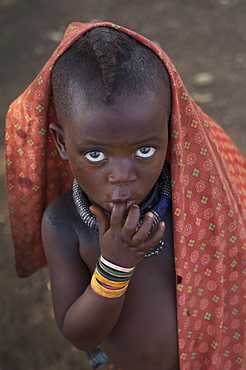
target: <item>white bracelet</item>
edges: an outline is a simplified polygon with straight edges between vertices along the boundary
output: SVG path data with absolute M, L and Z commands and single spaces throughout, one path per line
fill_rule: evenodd
M 100 258 L 101 262 L 105 264 L 107 266 L 117 271 L 124 272 L 131 272 L 136 268 L 134 267 L 130 268 L 126 268 L 121 266 L 116 265 L 108 261 L 101 255 Z

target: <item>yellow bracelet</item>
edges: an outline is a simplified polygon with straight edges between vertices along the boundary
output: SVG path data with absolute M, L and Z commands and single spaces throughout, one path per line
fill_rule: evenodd
M 127 281 L 117 282 L 113 281 L 106 278 L 99 273 L 98 269 L 95 269 L 94 273 L 96 278 L 99 282 L 107 285 L 113 287 L 122 288 L 129 284 L 130 279 L 126 280 Z
M 95 274 L 93 274 L 91 281 L 91 286 L 93 291 L 101 296 L 108 298 L 119 298 L 126 292 L 129 282 L 124 288 L 115 290 L 106 289 L 108 288 L 102 286 L 97 280 Z

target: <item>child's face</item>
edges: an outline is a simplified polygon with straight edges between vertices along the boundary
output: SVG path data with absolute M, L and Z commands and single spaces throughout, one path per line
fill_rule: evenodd
M 98 205 L 110 212 L 115 202 L 126 202 L 127 208 L 134 204 L 138 204 L 143 200 L 153 187 L 159 176 L 165 160 L 168 141 L 168 131 L 169 109 L 163 103 L 163 98 L 158 98 L 156 94 L 150 92 L 141 96 L 133 94 L 123 97 L 118 97 L 113 104 L 105 105 L 99 100 L 93 100 L 90 104 L 77 95 L 74 100 L 74 109 L 70 115 L 70 121 L 65 123 L 64 127 L 63 146 L 64 152 L 68 159 L 73 173 L 84 192 Z

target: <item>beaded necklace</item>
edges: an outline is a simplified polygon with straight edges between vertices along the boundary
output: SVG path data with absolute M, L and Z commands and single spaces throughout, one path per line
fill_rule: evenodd
M 170 167 L 168 163 L 165 163 L 162 171 L 158 181 L 153 190 L 150 196 L 146 199 L 139 205 L 140 209 L 140 221 L 138 227 L 141 225 L 143 217 L 149 210 L 154 214 L 153 226 L 152 230 L 162 219 L 165 213 L 171 204 L 171 186 Z M 93 203 L 87 196 L 83 191 L 78 182 L 74 178 L 73 185 L 73 199 L 79 214 L 84 223 L 90 228 L 94 230 L 98 231 L 96 219 L 94 215 L 90 212 L 89 208 Z M 165 247 L 165 243 L 162 239 L 161 241 L 144 256 L 148 257 L 159 254 Z M 105 212 L 109 217 L 111 217 L 109 213 Z

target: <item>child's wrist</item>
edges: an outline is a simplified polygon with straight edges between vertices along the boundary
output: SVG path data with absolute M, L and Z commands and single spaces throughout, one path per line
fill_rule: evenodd
M 95 270 L 92 277 L 91 282 L 91 287 L 93 291 L 102 296 L 108 298 L 117 298 L 122 296 L 126 291 L 130 282 L 130 279 L 136 267 L 130 268 L 125 268 L 114 264 L 108 261 L 101 256 L 100 256 Z
M 106 259 L 101 255 L 99 258 L 99 263 L 101 262 L 102 264 L 115 271 L 125 273 L 133 273 L 135 269 L 135 265 L 134 267 L 125 267 L 117 265 L 111 262 Z

